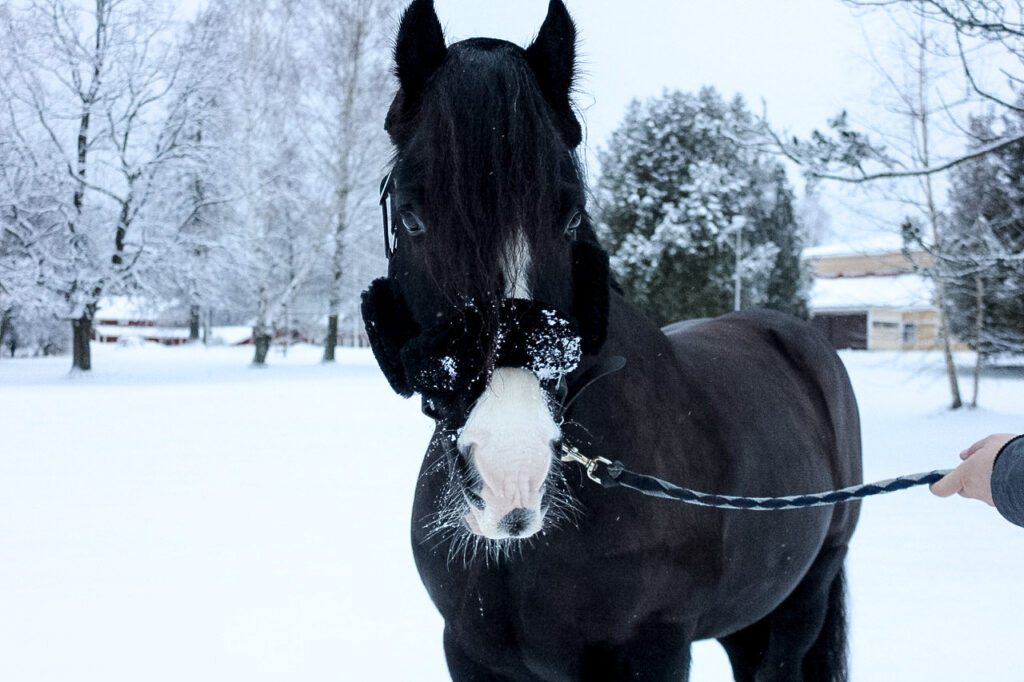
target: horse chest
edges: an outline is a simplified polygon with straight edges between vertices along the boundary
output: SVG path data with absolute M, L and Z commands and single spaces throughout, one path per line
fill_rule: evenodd
M 588 642 L 604 642 L 628 639 L 638 622 L 651 618 L 652 604 L 671 604 L 672 618 L 697 620 L 711 602 L 715 589 L 713 572 L 698 574 L 681 568 L 679 556 L 699 560 L 712 549 L 691 543 L 689 548 L 670 544 L 654 547 L 624 526 L 622 536 L 592 537 L 586 531 L 589 523 L 582 526 L 552 530 L 498 560 L 462 547 L 457 538 L 437 543 L 414 531 L 412 547 L 421 579 L 448 625 L 466 633 L 486 649 L 572 647 Z
M 521 670 L 543 671 L 539 679 L 577 679 L 573 666 L 592 648 L 623 643 L 634 639 L 638 627 L 651 617 L 647 607 L 652 600 L 644 593 L 652 587 L 641 572 L 607 564 L 586 567 L 547 556 L 541 539 L 533 548 L 497 564 L 480 560 L 467 565 L 451 565 L 427 547 L 416 548 L 416 561 L 425 586 L 445 620 L 446 631 L 459 640 L 461 646 L 514 680 Z

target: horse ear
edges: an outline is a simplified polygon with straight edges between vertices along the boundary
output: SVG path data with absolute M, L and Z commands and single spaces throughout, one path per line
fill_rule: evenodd
M 418 99 L 431 75 L 435 72 L 445 58 L 447 51 L 441 26 L 435 11 L 433 0 L 414 0 L 405 11 L 401 20 L 394 53 L 397 76 L 402 90 L 402 99 L 408 104 Z
M 573 313 L 580 331 L 582 344 L 582 353 L 589 355 L 597 354 L 606 339 L 608 322 L 610 289 L 609 262 L 607 254 L 595 243 L 580 239 L 572 244 L 573 276 Z
M 550 0 L 547 15 L 536 38 L 526 51 L 528 62 L 539 83 L 545 98 L 555 111 L 565 140 L 570 148 L 575 148 L 582 140 L 581 128 L 571 108 L 570 97 L 575 74 L 575 55 L 576 33 L 575 26 L 562 0 Z
M 362 295 L 361 310 L 368 338 L 375 357 L 382 371 L 395 392 L 404 397 L 411 397 L 413 391 L 401 360 L 401 351 L 419 332 L 419 327 L 415 322 L 402 297 L 389 278 L 381 278 L 374 281 Z

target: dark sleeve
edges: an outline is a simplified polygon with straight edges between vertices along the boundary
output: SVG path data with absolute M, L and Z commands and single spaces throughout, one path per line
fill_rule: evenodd
M 999 452 L 994 463 L 991 484 L 993 500 L 998 511 L 1009 521 L 1020 526 L 1024 526 L 1024 434 L 1008 442 Z

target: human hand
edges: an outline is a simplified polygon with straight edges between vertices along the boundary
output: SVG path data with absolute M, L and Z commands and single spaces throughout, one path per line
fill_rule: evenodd
M 962 496 L 981 500 L 994 507 L 991 489 L 991 479 L 995 458 L 1005 444 L 1014 438 L 1016 434 L 993 434 L 975 443 L 959 454 L 963 463 L 946 476 L 930 486 L 930 490 L 937 496 L 947 497 L 957 493 Z

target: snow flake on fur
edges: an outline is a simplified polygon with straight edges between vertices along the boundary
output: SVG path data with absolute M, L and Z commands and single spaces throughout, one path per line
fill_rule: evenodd
M 388 280 L 377 280 L 364 295 L 363 312 L 372 346 L 379 362 L 393 388 L 404 397 L 416 392 L 433 403 L 446 403 L 459 394 L 472 394 L 481 391 L 494 367 L 520 367 L 530 370 L 542 381 L 553 381 L 575 370 L 581 360 L 583 340 L 575 322 L 551 307 L 527 299 L 507 299 L 500 304 L 498 327 L 493 339 L 487 330 L 484 317 L 476 305 L 471 304 L 423 332 L 413 323 L 401 297 Z

